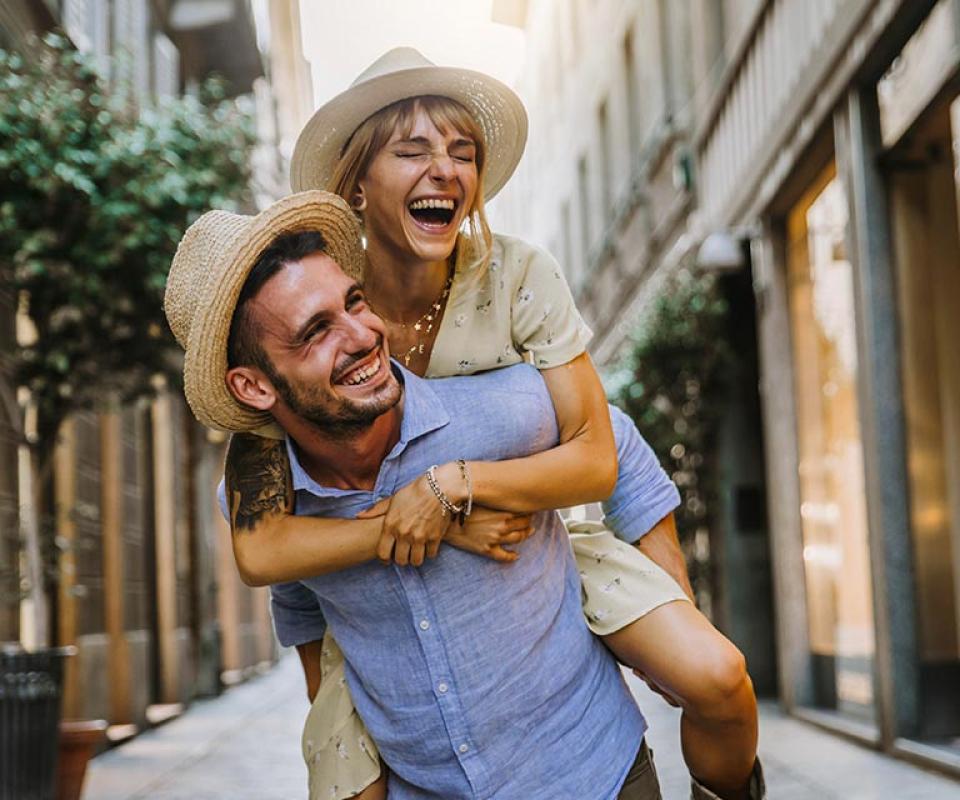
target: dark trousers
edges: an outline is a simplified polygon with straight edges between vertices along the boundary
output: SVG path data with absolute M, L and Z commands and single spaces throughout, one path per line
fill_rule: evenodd
M 618 800 L 662 800 L 660 788 L 653 759 L 653 753 L 648 747 L 644 739 L 641 744 L 634 763 L 627 776 L 618 796 Z

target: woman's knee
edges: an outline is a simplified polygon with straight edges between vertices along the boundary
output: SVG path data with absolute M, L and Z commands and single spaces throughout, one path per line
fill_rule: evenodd
M 688 710 L 700 717 L 719 721 L 726 720 L 733 721 L 747 715 L 755 715 L 755 703 L 752 686 L 747 670 L 745 658 L 736 646 L 718 634 L 717 639 L 702 655 L 699 681 L 689 697 L 684 698 Z

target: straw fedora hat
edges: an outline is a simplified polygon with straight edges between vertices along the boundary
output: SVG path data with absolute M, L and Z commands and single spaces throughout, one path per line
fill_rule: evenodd
M 291 184 L 295 192 L 310 189 L 328 189 L 334 166 L 354 131 L 368 118 L 380 110 L 400 100 L 423 95 L 437 95 L 455 100 L 469 110 L 483 133 L 486 152 L 484 180 L 485 199 L 489 200 L 502 188 L 514 171 L 522 155 L 526 141 L 528 125 L 526 110 L 514 91 L 498 80 L 477 71 L 435 65 L 413 48 L 401 47 L 386 52 L 358 76 L 347 90 L 338 95 L 317 110 L 299 134 L 291 162 Z
M 207 212 L 191 225 L 182 238 L 173 260 L 165 291 L 164 308 L 170 326 L 178 342 L 185 349 L 184 390 L 188 402 L 198 420 L 209 427 L 229 431 L 255 430 L 273 421 L 271 416 L 238 403 L 226 386 L 228 336 L 238 297 L 250 271 L 263 251 L 280 235 L 308 231 L 320 231 L 327 244 L 326 251 L 346 273 L 359 279 L 362 275 L 364 260 L 359 224 L 349 207 L 339 196 L 321 191 L 310 191 L 285 197 L 254 217 L 217 210 Z

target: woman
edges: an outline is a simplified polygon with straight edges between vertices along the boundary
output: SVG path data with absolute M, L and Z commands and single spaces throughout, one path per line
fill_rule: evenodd
M 556 408 L 562 441 L 556 448 L 522 459 L 493 463 L 444 464 L 354 521 L 325 521 L 268 513 L 254 523 L 258 535 L 234 537 L 236 560 L 246 579 L 261 583 L 294 580 L 337 568 L 317 545 L 318 531 L 342 531 L 349 525 L 381 525 L 381 558 L 415 566 L 435 555 L 443 538 L 504 561 L 517 556 L 502 547 L 524 538 L 525 519 L 510 516 L 481 542 L 469 542 L 445 508 L 475 504 L 519 515 L 601 500 L 609 495 L 617 478 L 616 451 L 603 390 L 585 349 L 590 334 L 581 321 L 560 270 L 548 255 L 518 240 L 490 234 L 482 204 L 507 181 L 522 152 L 527 126 L 522 104 L 506 86 L 478 73 L 437 67 L 409 48 L 387 53 L 355 81 L 351 88 L 319 110 L 300 135 L 292 166 L 293 189 L 325 188 L 344 196 L 363 221 L 368 261 L 364 287 L 370 304 L 387 323 L 391 351 L 408 369 L 428 377 L 468 373 L 518 363 L 527 354 L 542 373 Z M 637 670 L 683 708 L 682 737 L 687 764 L 698 781 L 723 797 L 759 796 L 755 700 L 739 653 L 694 608 L 678 585 L 653 562 L 606 531 L 593 529 L 573 537 L 583 580 L 587 622 L 621 661 Z M 372 744 L 364 735 L 340 678 L 342 668 L 333 644 L 325 646 L 323 700 L 316 703 L 305 744 L 317 796 L 383 797 L 384 777 L 378 779 Z M 231 445 L 227 473 L 258 481 L 271 474 L 282 493 L 285 455 L 280 444 L 270 447 L 237 435 Z M 247 464 L 251 452 L 259 453 L 259 467 Z

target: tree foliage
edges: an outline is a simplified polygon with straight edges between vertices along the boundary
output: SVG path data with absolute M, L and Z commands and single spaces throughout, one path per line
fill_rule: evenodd
M 168 268 L 183 230 L 200 214 L 212 207 L 235 208 L 247 198 L 254 133 L 251 115 L 241 102 L 224 99 L 222 88 L 211 82 L 195 97 L 172 98 L 140 111 L 117 99 L 97 72 L 92 58 L 72 49 L 64 37 L 48 35 L 26 56 L 0 50 L 0 281 L 11 281 L 36 330 L 31 342 L 17 351 L 15 368 L 18 383 L 28 387 L 37 409 L 41 439 L 51 440 L 66 415 L 109 394 L 127 400 L 150 391 L 152 376 L 160 373 L 178 379 L 177 349 L 163 317 L 162 296 Z
M 722 411 L 724 378 L 735 358 L 728 344 L 728 306 L 712 276 L 681 271 L 661 291 L 644 325 L 635 333 L 629 354 L 607 378 L 611 401 L 627 411 L 657 454 L 680 491 L 682 502 L 676 514 L 679 536 L 689 555 L 699 531 L 706 533 L 716 484 L 714 450 L 717 427 Z M 689 559 L 694 587 L 705 588 L 704 564 Z

